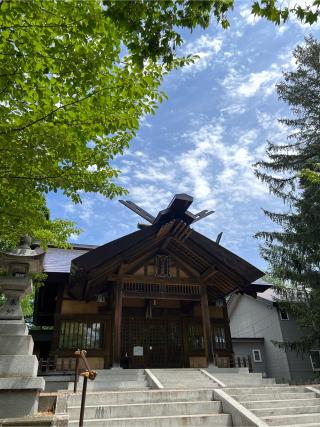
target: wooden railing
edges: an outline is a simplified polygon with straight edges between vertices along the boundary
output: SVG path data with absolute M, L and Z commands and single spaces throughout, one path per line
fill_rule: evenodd
M 81 403 L 80 412 L 79 423 L 79 427 L 83 427 L 84 419 L 84 415 L 86 396 L 87 387 L 87 383 L 88 379 L 93 380 L 95 379 L 97 374 L 96 371 L 91 369 L 86 358 L 87 351 L 78 349 L 75 353 L 76 362 L 75 366 L 74 379 L 74 393 L 78 392 L 77 391 L 77 387 L 79 375 L 83 376 L 83 383 Z M 81 359 L 86 369 L 79 374 L 79 366 L 80 359 Z
M 128 293 L 141 294 L 158 294 L 171 295 L 173 294 L 185 296 L 189 296 L 200 295 L 200 285 L 196 284 L 189 284 L 167 283 L 144 283 L 132 281 L 125 281 L 123 284 L 123 291 Z
M 248 356 L 242 356 L 224 357 L 220 357 L 216 355 L 215 354 L 214 360 L 215 358 L 215 363 L 218 367 L 223 368 L 240 368 L 244 367 L 249 369 L 249 372 L 252 372 L 252 363 L 251 358 L 248 354 Z
M 48 358 L 40 358 L 38 362 L 38 376 L 45 375 L 69 374 L 74 371 L 76 362 L 73 358 L 58 359 L 57 357 L 52 357 Z

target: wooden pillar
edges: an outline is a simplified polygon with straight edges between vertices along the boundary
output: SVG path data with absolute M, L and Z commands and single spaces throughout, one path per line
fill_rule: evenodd
M 119 281 L 115 283 L 114 294 L 115 303 L 114 312 L 114 318 L 113 339 L 113 367 L 120 367 L 121 351 L 121 334 L 122 312 L 122 283 L 123 282 Z
M 207 291 L 207 287 L 204 283 L 201 286 L 201 304 L 202 320 L 204 337 L 206 354 L 207 358 L 208 364 L 214 364 L 214 358 L 213 345 L 211 327 L 209 308 L 208 302 Z
M 59 352 L 59 347 L 61 328 L 61 320 L 62 308 L 64 292 L 65 283 L 63 282 L 59 282 L 58 284 L 57 295 L 56 305 L 54 317 L 54 324 L 53 335 L 51 343 L 51 346 L 49 354 L 50 357 L 57 357 Z

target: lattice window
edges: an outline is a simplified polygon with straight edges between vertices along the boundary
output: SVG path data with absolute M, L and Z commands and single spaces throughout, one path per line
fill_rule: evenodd
M 65 320 L 67 321 L 62 321 L 61 325 L 59 341 L 59 349 L 64 350 L 73 350 L 78 348 L 87 350 L 94 349 L 98 350 L 104 348 L 104 324 L 99 322 L 83 322 L 71 321 Z
M 199 351 L 204 350 L 204 342 L 203 329 L 201 324 L 193 323 L 195 324 L 189 324 L 188 331 L 188 346 L 190 351 Z
M 218 349 L 226 349 L 226 338 L 225 327 L 223 326 L 214 326 L 213 329 L 213 339 L 215 344 L 215 348 Z
M 165 255 L 157 255 L 156 258 L 156 270 L 155 275 L 158 277 L 169 277 L 170 275 L 170 263 L 169 256 Z

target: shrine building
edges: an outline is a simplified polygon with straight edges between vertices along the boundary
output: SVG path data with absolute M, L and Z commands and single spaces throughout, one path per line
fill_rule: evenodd
M 78 348 L 85 349 L 92 368 L 100 369 L 118 366 L 126 368 L 158 368 L 205 367 L 213 363 L 219 366 L 230 366 L 233 354 L 226 303 L 226 297 L 235 291 L 253 294 L 260 289 L 254 282 L 263 276 L 263 272 L 214 241 L 194 230 L 192 225 L 213 212 L 204 211 L 194 214 L 188 210 L 194 199 L 186 194 L 177 194 L 167 207 L 154 217 L 130 201 L 120 202 L 145 219 L 148 224 L 138 224 L 138 230 L 101 246 L 73 244 L 72 249 L 60 249 L 50 246 L 44 258 L 44 270 L 47 275 L 46 283 L 37 291 L 35 303 L 35 323 L 37 327 L 33 333 L 36 354 L 41 358 L 54 357 L 58 364 L 66 366 Z

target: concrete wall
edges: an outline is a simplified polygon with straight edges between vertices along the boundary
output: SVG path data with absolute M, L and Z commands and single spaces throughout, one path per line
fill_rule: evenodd
M 291 376 L 292 383 L 296 383 L 299 384 L 307 382 L 314 379 L 314 375 L 310 359 L 309 353 L 299 354 L 294 351 L 286 350 L 287 357 Z M 289 342 L 294 342 L 300 339 L 303 335 L 303 331 L 298 326 L 291 313 L 289 313 L 289 320 L 281 320 L 279 312 L 278 311 L 279 321 L 280 327 L 282 332 L 283 340 Z
M 280 349 L 272 344 L 271 340 L 279 341 L 283 341 L 282 331 L 281 331 L 277 309 L 273 305 L 271 301 L 270 304 L 246 295 L 241 295 L 234 307 L 230 316 L 230 326 L 232 338 L 236 337 L 251 338 L 264 338 L 267 374 L 268 377 L 274 377 L 279 382 L 287 382 L 291 380 L 287 356 L 285 350 Z
M 249 340 L 245 342 L 244 341 L 240 342 L 236 340 L 232 340 L 235 357 L 250 356 L 252 363 L 252 372 L 260 372 L 267 375 L 267 362 L 264 347 L 264 343 L 261 339 L 261 342 L 254 342 Z M 262 362 L 254 362 L 252 350 L 260 350 Z

